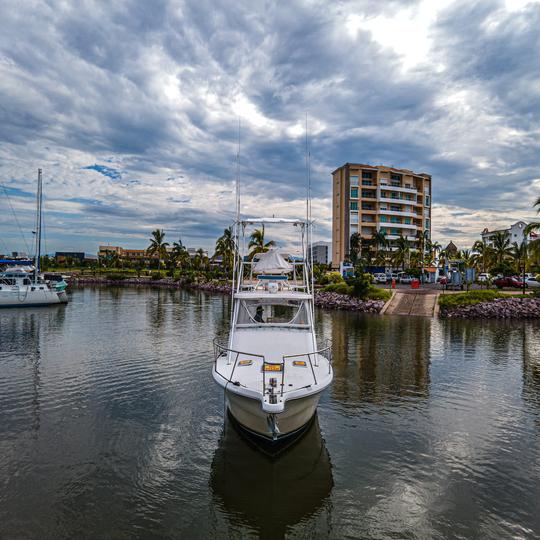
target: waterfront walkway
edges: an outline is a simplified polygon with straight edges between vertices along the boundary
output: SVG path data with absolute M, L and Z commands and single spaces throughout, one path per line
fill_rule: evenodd
M 439 291 L 431 289 L 423 289 L 418 290 L 404 290 L 396 291 L 390 301 L 385 307 L 382 313 L 390 315 L 404 315 L 417 316 L 432 317 L 437 314 L 437 303 Z

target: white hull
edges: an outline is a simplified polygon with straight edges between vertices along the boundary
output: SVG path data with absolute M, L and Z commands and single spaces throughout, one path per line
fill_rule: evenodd
M 283 412 L 272 414 L 265 412 L 261 406 L 260 400 L 244 396 L 227 389 L 226 394 L 228 406 L 231 413 L 240 425 L 255 434 L 271 440 L 275 438 L 272 427 L 276 428 L 275 433 L 278 439 L 297 432 L 313 418 L 320 398 L 320 392 L 315 393 L 299 398 L 286 401 Z
M 68 300 L 67 294 L 63 291 L 57 291 L 46 288 L 41 289 L 36 287 L 33 291 L 30 286 L 28 289 L 24 290 L 0 290 L 0 308 L 51 305 L 55 304 L 66 303 Z

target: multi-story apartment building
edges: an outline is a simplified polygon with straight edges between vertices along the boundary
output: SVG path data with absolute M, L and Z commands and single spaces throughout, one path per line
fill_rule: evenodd
M 526 235 L 524 231 L 527 225 L 524 221 L 519 221 L 509 226 L 509 228 L 489 231 L 487 227 L 481 232 L 482 241 L 489 246 L 493 247 L 494 239 L 497 233 L 502 233 L 506 235 L 511 244 L 515 242 L 519 245 L 523 242 L 527 243 L 538 236 L 533 232 Z
M 313 242 L 312 246 L 313 262 L 317 264 L 329 264 L 331 261 L 331 257 L 332 253 L 331 248 L 331 243 L 323 241 Z
M 402 236 L 406 238 L 413 249 L 419 247 L 419 237 L 427 231 L 427 237 L 431 237 L 431 217 L 432 179 L 430 175 L 381 165 L 375 166 L 360 164 L 347 163 L 333 171 L 332 265 L 336 267 L 349 256 L 350 238 L 353 233 L 359 233 L 364 244 L 371 239 L 376 231 L 384 232 L 392 250 L 396 248 L 396 241 Z

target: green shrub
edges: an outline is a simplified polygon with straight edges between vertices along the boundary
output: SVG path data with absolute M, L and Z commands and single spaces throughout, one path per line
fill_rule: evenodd
M 321 290 L 324 292 L 330 292 L 347 295 L 351 295 L 353 288 L 345 283 L 346 282 L 342 282 L 340 283 L 333 283 L 328 285 Z
M 373 300 L 381 300 L 386 302 L 391 298 L 392 294 L 389 290 L 380 288 L 374 286 L 370 286 L 365 297 L 366 299 Z
M 345 281 L 344 280 L 342 276 L 339 272 L 327 272 L 321 276 L 320 281 L 319 281 L 321 285 L 334 284 L 342 283 Z
M 491 301 L 492 301 L 505 295 L 493 290 L 477 290 L 454 294 L 448 294 L 440 295 L 438 300 L 440 308 L 449 309 Z
M 111 273 L 106 275 L 106 279 L 114 281 L 119 281 L 127 279 L 128 276 L 118 273 Z
M 371 281 L 374 277 L 370 274 L 365 274 L 365 273 L 354 277 L 347 280 L 347 284 L 352 287 L 352 296 L 359 298 L 365 298 L 371 285 Z
M 162 272 L 158 271 L 155 271 L 151 273 L 151 279 L 154 280 L 158 280 L 163 279 L 164 276 L 163 276 Z

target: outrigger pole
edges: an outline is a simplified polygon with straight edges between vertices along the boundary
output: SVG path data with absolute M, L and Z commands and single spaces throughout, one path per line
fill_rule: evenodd
M 34 282 L 37 283 L 39 274 L 41 267 L 40 263 L 41 251 L 41 240 L 42 218 L 42 170 L 40 167 L 38 170 L 37 203 L 36 230 L 36 250 L 35 267 Z

